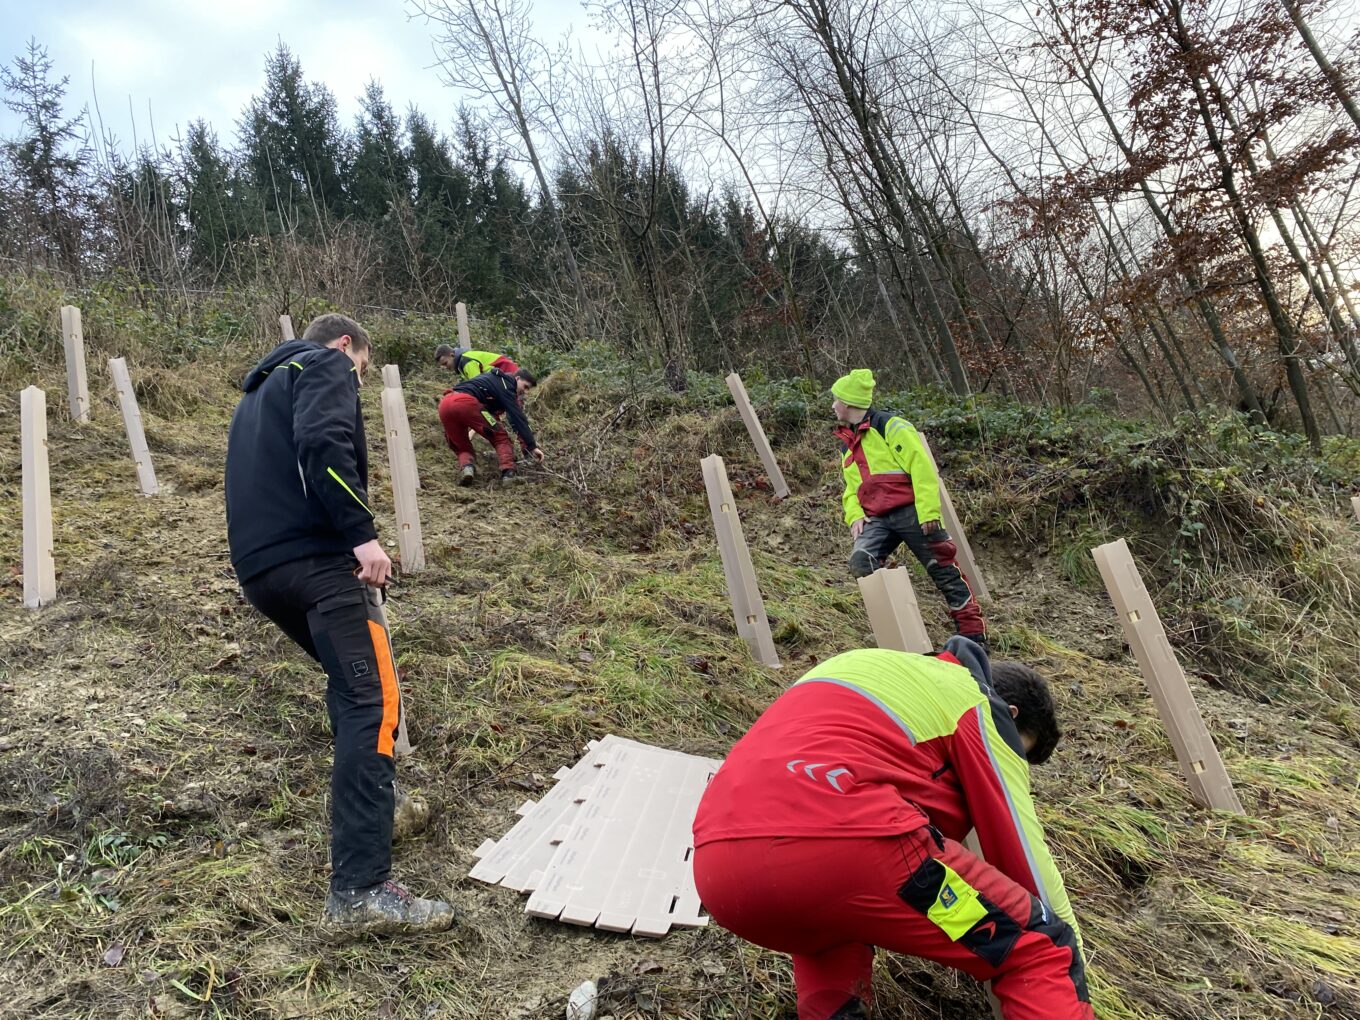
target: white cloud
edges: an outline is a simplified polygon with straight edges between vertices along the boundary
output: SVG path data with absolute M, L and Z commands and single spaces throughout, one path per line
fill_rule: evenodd
M 287 24 L 295 20 L 300 6 L 308 6 L 289 0 L 160 0 L 166 17 L 184 17 L 222 29 L 234 35 L 239 35 L 243 30 Z
M 359 99 L 369 78 L 379 79 L 392 106 L 401 113 L 412 103 L 447 128 L 460 97 L 440 84 L 434 65 L 430 27 L 421 19 L 410 20 L 404 0 L 122 0 L 115 5 L 97 0 L 0 0 L 0 61 L 10 62 L 33 36 L 50 50 L 55 74 L 70 76 L 66 110 L 72 114 L 93 101 L 91 73 L 106 126 L 125 142 L 149 136 L 148 104 L 161 143 L 193 119 L 208 119 L 224 141 L 234 140 L 235 126 L 248 100 L 263 87 L 265 56 L 283 40 L 300 59 L 307 79 L 324 82 L 336 96 L 341 122 L 348 128 L 359 111 Z M 539 0 L 538 26 L 547 41 L 560 40 L 571 27 L 590 33 L 577 0 Z M 5 108 L 0 106 L 0 136 L 12 133 L 19 121 Z

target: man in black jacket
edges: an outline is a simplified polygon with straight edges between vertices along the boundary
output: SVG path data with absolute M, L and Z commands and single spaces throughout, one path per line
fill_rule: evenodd
M 493 368 L 446 391 L 440 402 L 438 412 L 449 447 L 458 453 L 460 468 L 459 485 L 469 485 L 475 476 L 475 455 L 471 443 L 471 435 L 474 431 L 492 444 L 497 453 L 503 485 L 516 481 L 514 452 L 508 434 L 498 426 L 499 415 L 504 414 L 519 438 L 525 452 L 541 464 L 545 457 L 534 436 L 521 404 L 524 395 L 538 380 L 526 369 L 520 368 L 512 373 Z
M 391 562 L 379 542 L 368 501 L 366 440 L 358 392 L 371 353 L 368 335 L 352 318 L 329 313 L 311 321 L 302 339 L 281 343 L 248 374 L 230 427 L 226 467 L 226 508 L 231 559 L 247 599 L 323 666 L 328 674 L 327 705 L 336 747 L 331 786 L 332 876 L 322 924 L 339 933 L 389 933 L 445 930 L 453 923 L 452 907 L 440 901 L 417 898 L 389 878 L 395 793 L 394 744 L 400 717 L 399 693 L 388 634 L 369 603 L 367 586 L 383 587 L 391 574 Z

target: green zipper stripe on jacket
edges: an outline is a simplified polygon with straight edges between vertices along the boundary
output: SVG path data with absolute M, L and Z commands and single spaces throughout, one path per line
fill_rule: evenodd
M 297 361 L 293 360 L 288 363 L 290 366 L 295 367 L 299 370 L 303 370 L 305 366 Z
M 327 473 L 331 477 L 349 493 L 370 516 L 374 516 L 371 510 L 367 506 L 336 472 L 333 468 L 327 467 Z

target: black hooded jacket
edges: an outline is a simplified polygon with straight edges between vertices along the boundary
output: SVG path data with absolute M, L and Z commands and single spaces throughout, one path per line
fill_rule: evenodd
M 531 453 L 537 446 L 535 438 L 519 401 L 516 377 L 493 367 L 487 372 L 458 384 L 448 392 L 466 393 L 475 397 L 493 414 L 504 413 L 518 436 L 525 451 Z
M 245 582 L 269 568 L 307 556 L 346 553 L 377 537 L 372 513 L 368 505 L 366 440 L 354 366 L 344 352 L 299 340 L 282 342 L 243 379 L 243 396 L 233 416 L 229 432 L 225 484 L 228 537 L 231 559 L 239 581 Z

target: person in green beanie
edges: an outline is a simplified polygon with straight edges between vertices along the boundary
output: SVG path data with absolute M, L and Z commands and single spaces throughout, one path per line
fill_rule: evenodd
M 958 634 L 986 643 L 986 626 L 977 599 L 956 561 L 957 547 L 942 525 L 938 474 L 913 425 L 890 411 L 872 409 L 874 380 L 871 370 L 860 368 L 836 380 L 831 389 L 834 413 L 840 424 L 835 433 L 842 444 L 843 501 L 844 518 L 854 541 L 848 564 L 853 577 L 869 576 L 890 556 L 904 542 L 923 566 L 945 599 Z

